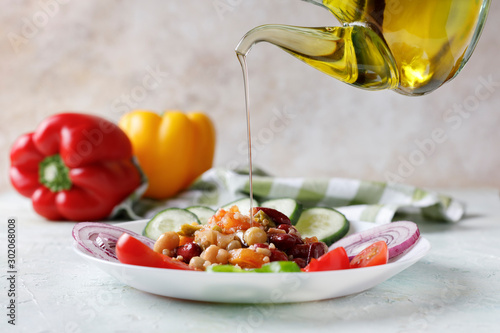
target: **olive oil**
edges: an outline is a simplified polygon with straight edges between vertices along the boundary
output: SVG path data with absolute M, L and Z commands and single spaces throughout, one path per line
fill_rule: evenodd
M 252 182 L 253 174 L 252 156 L 251 137 L 250 108 L 249 89 L 248 70 L 245 55 L 237 54 L 238 59 L 242 68 L 244 84 L 245 94 L 245 109 L 246 113 L 247 135 L 247 147 L 248 151 L 249 171 L 249 189 L 250 205 L 250 209 L 249 213 L 253 218 L 253 180 Z
M 255 28 L 242 39 L 236 50 L 240 54 L 246 54 L 255 43 L 265 41 L 273 43 L 315 68 L 331 76 L 356 87 L 371 90 L 392 89 L 406 95 L 421 95 L 431 92 L 454 77 L 468 60 L 478 39 L 486 18 L 490 0 L 305 0 L 326 7 L 343 25 L 319 28 L 308 28 L 277 25 L 267 25 Z
M 326 8 L 341 22 L 341 26 L 310 28 L 279 25 L 264 25 L 253 29 L 244 36 L 236 48 L 236 52 L 243 70 L 248 142 L 250 204 L 252 213 L 253 199 L 249 85 L 246 57 L 254 44 L 265 41 L 274 44 L 313 67 L 352 86 L 369 90 L 391 89 L 405 95 L 416 96 L 431 92 L 456 76 L 471 56 L 483 28 L 491 0 L 303 0 Z

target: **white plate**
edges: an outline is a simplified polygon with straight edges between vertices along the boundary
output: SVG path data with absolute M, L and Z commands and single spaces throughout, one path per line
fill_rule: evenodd
M 130 265 L 105 261 L 94 257 L 81 251 L 75 246 L 75 251 L 86 260 L 114 277 L 123 283 L 139 290 L 159 295 L 189 300 L 230 303 L 278 303 L 312 301 L 344 296 L 361 292 L 376 286 L 414 264 L 430 250 L 430 243 L 425 238 L 421 237 L 415 246 L 402 256 L 385 265 L 347 270 L 305 273 L 210 273 L 194 271 L 173 270 Z M 120 223 L 119 226 L 141 234 L 147 220 Z M 375 226 L 371 223 L 353 221 L 349 233 L 357 232 Z

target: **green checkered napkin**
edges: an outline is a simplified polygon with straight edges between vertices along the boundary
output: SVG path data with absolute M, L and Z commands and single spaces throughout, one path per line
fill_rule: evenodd
M 318 206 L 332 207 L 340 211 L 350 220 L 367 221 L 381 224 L 391 222 L 396 213 L 418 213 L 428 219 L 455 222 L 460 220 L 464 213 L 464 206 L 453 199 L 439 194 L 403 184 L 364 181 L 352 179 L 338 178 L 315 179 L 311 178 L 290 178 L 272 177 L 258 171 L 253 174 L 253 189 L 254 197 L 259 201 L 276 198 L 293 198 L 301 202 L 305 207 Z M 177 207 L 184 208 L 189 206 L 200 205 L 210 206 L 215 209 L 235 200 L 249 196 L 249 181 L 248 173 L 232 171 L 223 169 L 211 169 L 204 173 L 190 188 L 173 198 L 163 201 L 145 199 L 135 200 L 129 200 L 116 208 L 133 219 L 150 218 L 159 211 L 171 207 Z

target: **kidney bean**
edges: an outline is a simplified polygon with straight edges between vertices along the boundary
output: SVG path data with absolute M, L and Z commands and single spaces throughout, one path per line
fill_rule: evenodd
M 270 217 L 276 225 L 285 224 L 291 224 L 290 220 L 287 216 L 280 212 L 274 209 L 265 207 L 258 207 L 254 208 L 254 214 L 258 212 L 259 211 L 263 211 L 266 215 Z
M 289 234 L 292 236 L 296 239 L 296 244 L 304 244 L 304 240 L 299 236 L 301 235 Z
M 306 267 L 307 263 L 305 259 L 301 258 L 294 258 L 293 261 L 301 268 L 302 268 Z
M 273 243 L 279 250 L 286 251 L 294 247 L 297 243 L 297 238 L 292 235 L 286 234 L 271 234 L 268 236 L 269 242 L 269 243 Z
M 292 256 L 294 257 L 292 258 L 300 258 L 307 259 L 309 254 L 310 247 L 309 244 L 298 244 L 296 245 L 288 251 L 288 254 Z
M 288 257 L 284 252 L 277 249 L 272 249 L 271 252 L 270 261 L 288 261 Z
M 291 226 L 288 231 L 288 233 L 296 236 L 300 239 L 302 239 L 302 237 L 298 230 L 293 226 Z
M 289 224 L 281 224 L 277 226 L 277 229 L 279 229 L 283 230 L 287 233 L 289 233 L 289 231 L 291 228 L 295 228 L 291 225 Z
M 320 257 L 328 251 L 328 249 L 325 243 L 321 242 L 314 242 L 307 245 L 310 247 L 307 258 L 307 262 L 309 262 L 311 258 L 316 258 L 316 259 Z
M 197 243 L 193 242 L 191 242 L 177 248 L 177 255 L 183 257 L 183 261 L 187 263 L 189 263 L 191 259 L 192 258 L 198 256 L 202 253 L 202 249 L 201 248 Z

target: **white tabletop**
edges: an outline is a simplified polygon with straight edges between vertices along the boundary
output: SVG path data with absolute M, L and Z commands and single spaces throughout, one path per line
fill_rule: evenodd
M 164 332 L 283 332 L 285 328 L 289 332 L 331 331 L 350 332 L 491 332 L 500 325 L 500 203 L 498 191 L 491 189 L 441 191 L 467 203 L 467 217 L 455 224 L 417 221 L 423 234 L 432 244 L 431 252 L 419 262 L 387 281 L 363 293 L 325 301 L 291 304 L 244 305 L 203 303 L 166 298 L 142 292 L 122 284 L 110 276 L 82 260 L 72 251 L 71 222 L 49 222 L 33 213 L 30 201 L 10 192 L 0 194 L 0 209 L 2 221 L 14 216 L 17 220 L 17 287 L 16 327 L 7 323 L 8 304 L 7 223 L 3 221 L 1 230 L 0 268 L 2 301 L 1 332 Z

